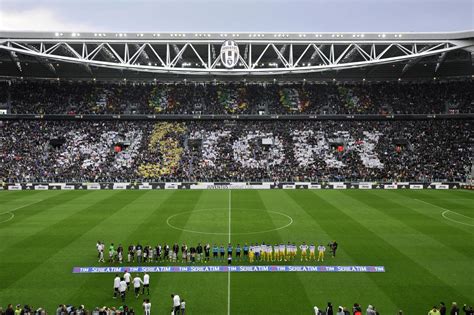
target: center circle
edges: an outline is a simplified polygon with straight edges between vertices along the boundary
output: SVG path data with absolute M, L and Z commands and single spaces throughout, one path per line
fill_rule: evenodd
M 229 211 L 224 208 L 217 208 L 215 209 L 206 209 L 183 212 L 169 216 L 166 221 L 167 225 L 174 229 L 186 232 L 201 234 L 216 235 L 229 235 Z M 231 235 L 237 235 L 260 234 L 280 230 L 288 227 L 293 223 L 293 219 L 289 216 L 281 212 L 268 210 L 233 208 L 231 212 Z
M 9 221 L 13 219 L 14 218 L 14 214 L 12 212 L 8 211 L 7 212 L 1 213 L 0 214 L 0 223 L 4 223 Z

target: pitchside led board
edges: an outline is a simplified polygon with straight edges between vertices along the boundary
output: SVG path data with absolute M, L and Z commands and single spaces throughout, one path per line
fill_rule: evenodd
M 230 69 L 236 66 L 239 60 L 239 48 L 235 41 L 229 40 L 227 40 L 222 44 L 221 49 L 220 55 L 221 61 L 226 68 Z

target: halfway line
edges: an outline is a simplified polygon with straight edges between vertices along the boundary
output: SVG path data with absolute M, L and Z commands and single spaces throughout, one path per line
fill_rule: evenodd
M 228 225 L 229 223 L 228 243 L 231 243 L 231 191 L 229 188 L 228 208 L 228 212 L 229 220 Z M 228 301 L 227 314 L 230 315 L 230 270 L 228 270 L 228 293 Z

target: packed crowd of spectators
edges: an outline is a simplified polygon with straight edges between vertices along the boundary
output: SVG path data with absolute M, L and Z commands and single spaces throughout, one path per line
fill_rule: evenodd
M 471 171 L 471 142 L 472 120 L 376 121 L 261 121 L 192 121 L 177 123 L 164 122 L 160 123 L 125 121 L 61 121 L 13 120 L 3 122 L 0 128 L 0 181 L 15 182 L 72 181 L 76 182 L 169 181 L 327 181 L 335 180 L 362 181 L 431 181 L 435 180 L 464 181 Z
M 390 114 L 434 114 L 454 112 L 471 113 L 471 104 L 474 94 L 474 81 L 417 83 L 402 83 L 394 82 L 354 84 L 318 84 L 306 83 L 284 84 L 244 84 L 240 83 L 216 84 L 193 83 L 189 84 L 118 84 L 94 83 L 42 82 L 19 81 L 19 82 L 0 82 L 0 104 L 7 104 L 11 113 L 24 114 L 189 114 L 197 113 L 206 114 Z

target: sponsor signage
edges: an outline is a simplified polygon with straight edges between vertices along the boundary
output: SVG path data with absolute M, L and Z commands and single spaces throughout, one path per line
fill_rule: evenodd
M 443 184 L 437 184 L 436 186 L 435 184 L 435 189 L 449 189 L 449 185 Z
M 359 184 L 358 187 L 360 189 L 372 189 L 372 185 L 370 184 Z
M 409 188 L 412 189 L 423 189 L 424 187 L 423 185 L 419 184 L 413 184 L 409 185 Z
M 100 184 L 98 183 L 91 183 L 87 184 L 87 189 L 90 190 L 100 190 L 101 188 Z
M 128 183 L 114 183 L 113 185 L 113 189 L 116 190 L 124 190 L 128 188 L 126 187 L 130 184 Z
M 332 184 L 333 188 L 334 189 L 347 189 L 347 185 L 342 183 L 334 183 Z
M 22 186 L 18 184 L 16 185 L 12 185 L 8 186 L 8 190 L 22 190 Z
M 49 188 L 49 186 L 47 185 L 35 185 L 34 188 L 34 190 L 48 190 Z
M 396 189 L 399 187 L 395 184 L 386 184 L 382 187 L 384 187 L 384 189 Z
M 361 273 L 381 273 L 385 272 L 385 266 L 292 266 L 272 265 L 256 266 L 249 265 L 245 266 L 141 266 L 119 267 L 74 267 L 72 273 L 123 273 L 127 270 L 131 273 L 137 272 L 158 273 L 199 273 L 222 272 L 338 272 Z

